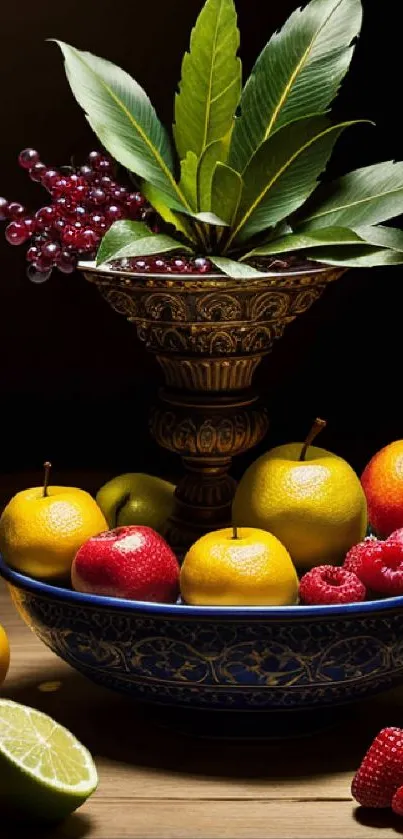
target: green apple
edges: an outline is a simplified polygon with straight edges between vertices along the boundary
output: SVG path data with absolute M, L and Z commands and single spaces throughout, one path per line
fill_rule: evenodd
M 159 533 L 173 511 L 175 486 L 169 482 L 157 477 L 141 473 L 128 473 L 116 477 L 105 484 L 97 493 L 96 500 L 104 515 L 110 528 L 121 526 L 141 525 L 151 527 Z

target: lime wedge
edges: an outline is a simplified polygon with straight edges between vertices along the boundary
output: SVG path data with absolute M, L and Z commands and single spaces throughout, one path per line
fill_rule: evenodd
M 0 699 L 0 802 L 14 811 L 43 820 L 57 820 L 65 817 L 83 804 L 95 789 L 98 781 L 96 768 L 89 752 L 68 730 L 43 713 L 7 699 Z

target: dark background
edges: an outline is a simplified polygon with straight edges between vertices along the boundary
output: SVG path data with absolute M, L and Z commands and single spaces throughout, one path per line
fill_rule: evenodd
M 80 275 L 55 275 L 43 286 L 33 286 L 25 277 L 24 249 L 10 248 L 0 236 L 0 381 L 2 434 L 0 472 L 36 469 L 48 457 L 60 468 L 100 469 L 111 474 L 136 469 L 175 475 L 177 460 L 159 452 L 148 435 L 147 416 L 159 384 L 158 366 L 137 341 L 134 328 L 112 310 Z M 171 124 L 173 94 L 179 77 L 181 56 L 187 47 L 190 29 L 202 4 L 201 0 L 131 0 L 71 0 L 65 3 L 20 1 L 3 5 L 0 59 L 2 121 L 0 194 L 33 207 L 41 206 L 42 191 L 16 166 L 17 151 L 28 145 L 38 148 L 45 163 L 67 164 L 72 154 L 81 162 L 96 145 L 82 113 L 71 96 L 57 47 L 44 41 L 50 37 L 62 39 L 123 65 L 147 90 L 164 122 Z M 326 417 L 329 424 L 321 443 L 347 457 L 358 471 L 379 447 L 403 436 L 401 404 L 401 313 L 403 268 L 352 272 L 328 289 L 322 300 L 306 315 L 294 323 L 262 367 L 259 378 L 272 414 L 272 429 L 266 445 L 303 437 L 315 415 Z M 365 23 L 352 68 L 336 105 L 337 116 L 374 119 L 378 126 L 352 128 L 338 144 L 330 175 L 382 160 L 402 157 L 401 35 L 396 19 L 396 0 L 364 0 Z M 281 24 L 296 5 L 296 0 L 237 0 L 242 38 L 241 54 L 246 72 L 273 30 Z M 248 457 L 235 464 L 235 475 L 245 467 Z

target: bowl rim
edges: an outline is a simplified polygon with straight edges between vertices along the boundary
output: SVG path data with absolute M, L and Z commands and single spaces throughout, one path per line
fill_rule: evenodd
M 131 611 L 141 615 L 154 615 L 163 618 L 212 618 L 216 619 L 225 618 L 250 620 L 259 619 L 280 619 L 303 620 L 307 618 L 349 617 L 352 613 L 363 616 L 376 612 L 384 612 L 403 608 L 403 596 L 399 596 L 355 603 L 311 606 L 278 606 L 274 607 L 248 606 L 194 606 L 182 604 L 168 604 L 131 600 L 106 596 L 87 594 L 47 583 L 34 579 L 14 570 L 8 566 L 0 552 L 0 576 L 10 585 L 48 599 L 59 600 L 93 608 L 106 608 L 113 611 Z
M 199 281 L 213 280 L 217 282 L 222 281 L 223 285 L 231 281 L 236 283 L 241 281 L 219 272 L 215 271 L 205 274 L 194 274 L 190 275 L 175 273 L 168 274 L 147 272 L 145 273 L 129 271 L 124 269 L 112 268 L 106 263 L 102 265 L 97 265 L 95 261 L 80 260 L 78 264 L 78 270 L 84 273 L 106 275 L 113 277 L 127 277 L 146 281 L 152 279 L 175 281 L 179 280 L 189 284 Z M 339 269 L 341 271 L 340 266 L 328 265 L 318 263 L 317 267 L 305 268 L 286 269 L 277 271 L 260 272 L 262 276 L 254 278 L 261 280 L 296 276 L 317 275 Z

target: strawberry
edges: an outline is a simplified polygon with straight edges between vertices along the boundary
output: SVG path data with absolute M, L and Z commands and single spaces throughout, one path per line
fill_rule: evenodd
M 392 809 L 394 813 L 400 816 L 403 816 L 403 786 L 400 786 L 395 793 L 392 800 Z
M 400 528 L 392 533 L 388 538 L 387 541 L 399 541 L 403 542 L 403 528 Z
M 391 727 L 381 730 L 370 746 L 352 782 L 352 795 L 358 803 L 365 807 L 384 808 L 392 806 L 392 799 L 395 803 L 395 812 L 402 808 L 399 814 L 403 813 L 403 792 L 401 788 L 403 784 L 403 729 Z
M 343 568 L 327 565 L 314 567 L 301 578 L 299 590 L 301 602 L 312 605 L 322 605 L 357 602 L 365 599 L 366 593 L 365 587 L 356 574 Z

